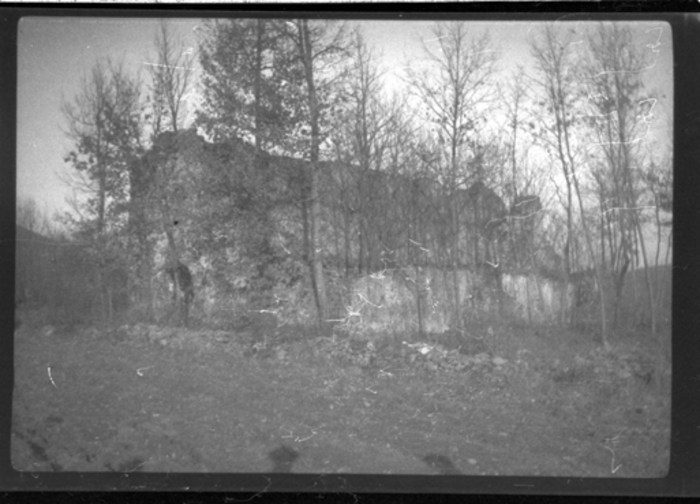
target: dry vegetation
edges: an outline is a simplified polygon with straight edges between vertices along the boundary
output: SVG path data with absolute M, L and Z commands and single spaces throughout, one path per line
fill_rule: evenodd
M 653 342 L 646 334 L 622 331 L 608 351 L 589 335 L 551 325 L 529 326 L 517 321 L 473 321 L 464 332 L 423 337 L 394 333 L 375 333 L 371 338 L 341 333 L 316 334 L 298 325 L 271 326 L 269 317 L 252 317 L 252 323 L 237 330 L 189 330 L 141 324 L 107 327 L 45 325 L 46 312 L 21 310 L 22 325 L 15 333 L 16 386 L 13 409 L 13 466 L 19 471 L 216 472 L 303 472 L 522 475 L 621 477 L 659 477 L 668 470 L 670 434 L 670 333 Z

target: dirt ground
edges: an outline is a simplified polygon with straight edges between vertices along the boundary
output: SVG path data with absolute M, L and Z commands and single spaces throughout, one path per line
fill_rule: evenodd
M 398 474 L 439 474 L 610 477 L 661 477 L 668 470 L 670 433 L 670 364 L 653 366 L 641 357 L 654 352 L 638 350 L 634 360 L 619 357 L 634 354 L 627 348 L 603 355 L 596 350 L 560 358 L 511 348 L 508 359 L 467 359 L 468 366 L 445 366 L 403 343 L 378 349 L 364 342 L 352 345 L 325 338 L 305 338 L 297 327 L 276 332 L 275 341 L 251 341 L 250 335 L 203 330 L 193 331 L 136 326 L 113 329 L 76 328 L 61 330 L 27 322 L 15 332 L 15 386 L 13 400 L 12 464 L 19 471 L 209 472 L 226 473 L 259 472 Z M 539 334 L 541 346 L 552 347 L 557 334 Z M 352 348 L 373 349 L 357 357 Z

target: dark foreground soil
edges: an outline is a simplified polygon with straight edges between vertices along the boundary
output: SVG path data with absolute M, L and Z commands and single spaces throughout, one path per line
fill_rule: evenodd
M 670 366 L 646 351 L 620 347 L 604 354 L 597 351 L 561 357 L 539 356 L 525 349 L 510 351 L 509 359 L 473 359 L 465 366 L 443 366 L 405 345 L 373 352 L 370 358 L 352 358 L 337 349 L 353 350 L 326 338 L 302 338 L 294 330 L 278 333 L 276 344 L 255 347 L 244 335 L 211 331 L 187 331 L 140 326 L 112 330 L 78 329 L 60 331 L 27 323 L 15 332 L 15 383 L 13 409 L 12 464 L 18 471 L 211 472 L 262 472 L 583 476 L 594 477 L 660 477 L 666 474 L 669 461 L 670 405 Z

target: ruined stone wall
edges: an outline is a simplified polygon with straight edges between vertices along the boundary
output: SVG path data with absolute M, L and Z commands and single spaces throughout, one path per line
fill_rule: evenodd
M 499 280 L 490 275 L 465 269 L 449 270 L 432 267 L 409 267 L 392 270 L 387 270 L 360 278 L 352 284 L 346 317 L 342 326 L 354 333 L 376 333 L 381 332 L 415 334 L 420 330 L 424 333 L 441 333 L 457 326 L 458 316 L 468 321 L 471 316 L 487 317 L 511 317 L 532 323 L 558 322 L 566 319 L 573 303 L 573 287 L 564 288 L 563 284 L 533 276 L 503 274 Z
M 504 292 L 512 302 L 511 312 L 518 318 L 533 323 L 559 322 L 567 320 L 573 307 L 574 299 L 574 288 L 572 284 L 566 286 L 562 283 L 532 275 L 517 275 L 503 274 L 502 279 L 502 286 Z

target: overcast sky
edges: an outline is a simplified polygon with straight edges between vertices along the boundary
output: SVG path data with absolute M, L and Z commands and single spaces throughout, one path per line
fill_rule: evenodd
M 18 128 L 17 163 L 18 198 L 33 197 L 41 208 L 50 211 L 66 208 L 65 201 L 70 192 L 57 175 L 68 170 L 63 158 L 71 147 L 63 132 L 67 127 L 60 109 L 63 99 L 71 101 L 78 90 L 82 78 L 101 57 L 109 56 L 118 61 L 122 59 L 128 68 L 146 73 L 148 62 L 155 60 L 153 43 L 158 21 L 154 19 L 25 18 L 21 21 L 18 42 Z M 431 23 L 423 22 L 361 22 L 367 41 L 383 56 L 381 64 L 387 71 L 387 85 L 396 86 L 401 82 L 396 78 L 408 61 L 414 63 L 422 59 L 421 36 L 431 45 Z M 665 129 L 671 128 L 672 93 L 673 89 L 671 35 L 669 27 L 662 23 L 636 23 L 640 45 L 654 53 L 654 67 L 649 71 L 654 84 L 668 94 L 668 99 L 655 108 L 652 127 L 656 138 L 663 143 L 671 140 Z M 535 23 L 479 23 L 478 28 L 489 28 L 502 55 L 498 65 L 504 79 L 519 64 L 531 64 L 527 41 L 528 33 L 542 25 Z M 178 19 L 171 23 L 171 31 L 188 46 L 196 48 L 197 30 L 201 28 L 201 21 Z

